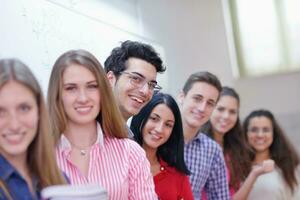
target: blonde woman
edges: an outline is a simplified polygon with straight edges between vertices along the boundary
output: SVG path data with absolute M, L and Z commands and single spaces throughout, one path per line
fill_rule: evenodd
M 40 190 L 51 185 L 64 184 L 65 180 L 57 166 L 53 150 L 54 144 L 49 129 L 48 115 L 46 111 L 44 99 L 39 84 L 27 66 L 20 61 L 15 59 L 2 59 L 0 62 L 0 199 L 40 199 Z
M 90 53 L 84 50 L 73 50 L 65 53 L 58 58 L 53 67 L 50 79 L 48 93 L 48 100 L 51 119 L 52 124 L 57 146 L 56 150 L 58 163 L 60 167 L 69 177 L 72 184 L 86 184 L 93 183 L 105 188 L 108 192 L 109 199 L 156 199 L 152 177 L 150 171 L 150 165 L 141 147 L 133 141 L 127 138 L 127 131 L 125 123 L 117 106 L 110 86 L 105 73 L 99 61 Z

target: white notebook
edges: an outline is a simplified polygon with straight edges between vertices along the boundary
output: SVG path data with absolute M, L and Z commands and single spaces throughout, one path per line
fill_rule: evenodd
M 45 188 L 41 191 L 42 199 L 51 200 L 108 200 L 108 195 L 106 190 L 98 185 L 57 185 L 53 186 L 50 186 Z

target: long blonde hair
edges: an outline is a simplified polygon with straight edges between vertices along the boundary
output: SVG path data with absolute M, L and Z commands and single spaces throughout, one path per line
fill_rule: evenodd
M 8 82 L 12 80 L 17 82 L 23 85 L 29 89 L 35 97 L 39 112 L 38 130 L 35 137 L 29 146 L 27 150 L 27 163 L 31 173 L 37 177 L 41 188 L 52 185 L 63 184 L 66 182 L 61 172 L 57 166 L 56 160 L 54 155 L 54 145 L 53 138 L 50 133 L 51 132 L 49 122 L 49 118 L 41 88 L 40 87 L 36 79 L 30 70 L 25 64 L 20 61 L 16 59 L 0 59 L 0 89 Z
M 110 85 L 108 81 L 105 73 L 103 68 L 98 60 L 92 54 L 87 51 L 83 50 L 71 50 L 61 55 L 56 61 L 53 67 L 50 78 L 49 82 L 48 91 L 48 104 L 50 116 L 51 123 L 56 143 L 57 143 L 62 133 L 66 130 L 67 124 L 67 117 L 63 105 L 62 98 L 61 98 L 63 83 L 62 79 L 64 71 L 66 68 L 72 65 L 79 65 L 85 67 L 93 73 L 99 86 L 99 90 L 101 95 L 100 108 L 101 109 L 96 119 L 100 123 L 103 130 L 105 136 L 120 138 L 126 138 L 128 134 L 126 128 L 125 123 L 120 112 Z

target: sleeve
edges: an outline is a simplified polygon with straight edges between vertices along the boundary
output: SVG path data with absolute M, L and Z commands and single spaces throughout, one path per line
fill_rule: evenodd
M 217 148 L 214 155 L 210 172 L 210 174 L 207 181 L 205 185 L 205 189 L 207 196 L 209 200 L 216 200 L 214 199 L 223 200 L 229 200 L 230 198 L 229 193 L 229 189 L 226 171 L 226 167 L 222 151 L 220 148 Z
M 187 176 L 183 176 L 182 189 L 182 196 L 184 200 L 192 200 L 194 199 L 193 194 L 191 188 L 191 186 L 189 181 L 189 177 Z
M 292 200 L 299 200 L 300 198 L 300 165 L 296 168 L 295 172 L 296 178 L 298 182 L 298 184 L 295 188 L 295 190 L 292 197 Z
M 134 200 L 158 200 L 157 196 L 155 192 L 153 177 L 150 170 L 150 164 L 146 157 L 146 155 L 144 151 L 136 142 L 132 141 L 131 140 L 131 145 L 129 159 L 129 193 L 129 198 L 127 199 Z

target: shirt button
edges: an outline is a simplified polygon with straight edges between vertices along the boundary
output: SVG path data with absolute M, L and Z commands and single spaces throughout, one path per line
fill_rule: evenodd
M 160 168 L 161 171 L 164 171 L 165 169 L 164 165 L 163 167 L 162 165 Z

